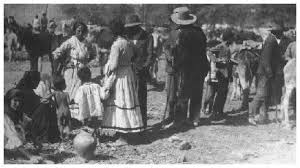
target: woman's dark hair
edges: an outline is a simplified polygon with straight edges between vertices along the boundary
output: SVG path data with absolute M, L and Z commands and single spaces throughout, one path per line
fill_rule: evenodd
M 20 98 L 22 100 L 24 99 L 24 95 L 22 91 L 20 89 L 12 88 L 14 89 L 9 89 L 11 90 L 7 91 L 4 97 L 4 98 L 5 103 L 9 103 L 7 104 L 10 105 L 10 100 L 16 97 Z
M 54 75 L 52 79 L 53 86 L 55 90 L 57 90 L 61 91 L 65 89 L 66 87 L 65 79 L 60 75 Z
M 87 82 L 91 80 L 91 72 L 89 68 L 87 67 L 82 67 L 84 68 L 80 68 L 77 73 L 78 78 L 83 82 Z
M 110 23 L 109 26 L 113 34 L 117 36 L 120 36 L 124 34 L 125 27 L 123 26 L 125 25 L 123 20 L 119 17 L 114 18 Z
M 83 34 L 86 34 L 88 31 L 87 25 L 82 22 L 76 21 L 78 22 L 75 22 L 72 29 L 73 31 L 73 33 L 75 33 L 77 28 L 80 26 L 82 26 L 83 30 L 82 31 Z
M 24 94 L 21 90 L 13 88 L 14 89 L 11 89 L 5 94 L 4 99 L 4 106 L 6 107 L 4 111 L 10 118 L 14 123 L 15 124 L 19 124 L 19 122 L 23 120 L 23 112 L 18 110 L 19 111 L 13 111 L 9 110 L 11 105 L 11 100 L 14 98 L 19 98 L 19 99 L 21 102 L 21 106 L 23 106 Z

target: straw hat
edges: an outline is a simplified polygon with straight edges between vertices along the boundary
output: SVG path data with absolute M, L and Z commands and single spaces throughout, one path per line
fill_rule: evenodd
M 48 27 L 51 28 L 56 28 L 57 26 L 55 22 L 54 21 L 50 21 Z
M 176 8 L 173 10 L 173 14 L 171 15 L 171 19 L 175 24 L 182 25 L 188 25 L 192 24 L 196 22 L 197 18 L 195 15 L 191 14 L 189 9 L 186 7 L 178 7 L 180 8 Z

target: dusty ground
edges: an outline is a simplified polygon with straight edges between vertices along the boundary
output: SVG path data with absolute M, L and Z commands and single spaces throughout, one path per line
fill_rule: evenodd
M 201 118 L 201 125 L 195 128 L 189 127 L 183 127 L 178 130 L 165 130 L 153 129 L 147 133 L 150 142 L 145 144 L 117 147 L 109 146 L 110 142 L 107 142 L 99 144 L 96 151 L 96 158 L 88 163 L 106 163 L 104 164 L 117 163 L 129 164 L 136 163 L 182 163 L 183 161 L 187 163 L 205 163 L 212 164 L 235 163 L 283 163 L 296 164 L 296 129 L 290 130 L 285 130 L 275 123 L 271 123 L 266 125 L 250 126 L 246 124 L 246 113 L 239 114 L 232 110 L 239 105 L 240 101 L 234 101 L 230 102 L 228 98 L 224 111 L 229 114 L 226 123 L 213 125 L 208 123 L 206 118 Z M 148 112 L 150 125 L 154 125 L 160 122 L 162 118 L 166 99 L 166 95 L 165 91 L 148 86 Z M 45 145 L 40 155 L 54 163 L 83 163 L 75 154 L 70 144 L 66 144 L 67 150 L 61 153 L 56 152 L 57 144 L 49 145 Z M 9 63 L 5 62 L 4 73 L 5 91 L 12 87 L 14 82 L 19 81 L 25 70 L 29 69 L 29 62 L 23 62 Z M 171 136 L 176 136 L 181 140 L 189 142 L 192 146 L 190 150 L 179 150 L 179 142 L 169 142 Z M 162 82 L 164 79 L 164 62 L 160 61 L 159 77 Z M 270 111 L 270 118 L 274 119 L 274 111 Z M 93 76 L 97 73 L 98 69 L 94 67 Z M 32 148 L 29 143 L 26 147 L 30 150 Z

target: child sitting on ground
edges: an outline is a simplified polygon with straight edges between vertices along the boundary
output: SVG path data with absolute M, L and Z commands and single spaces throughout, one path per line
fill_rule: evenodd
M 112 75 L 107 78 L 108 79 L 104 81 L 104 83 L 102 87 L 98 84 L 94 83 L 91 82 L 91 72 L 89 68 L 88 67 L 84 67 L 80 69 L 79 69 L 77 74 L 79 79 L 81 80 L 81 85 L 77 91 L 75 95 L 74 102 L 78 107 L 78 111 L 73 105 L 72 117 L 80 121 L 85 125 L 87 124 L 87 120 L 91 120 L 92 116 L 94 118 L 101 118 L 103 113 L 104 109 L 102 101 L 108 98 L 109 94 L 109 90 L 114 82 L 115 76 L 116 75 Z
M 58 75 L 53 77 L 53 90 L 54 88 L 53 96 L 56 107 L 57 118 L 57 122 L 61 140 L 67 140 L 70 138 L 71 126 L 71 114 L 69 109 L 70 99 L 68 93 L 62 91 L 66 88 L 66 85 L 65 80 L 62 76 Z

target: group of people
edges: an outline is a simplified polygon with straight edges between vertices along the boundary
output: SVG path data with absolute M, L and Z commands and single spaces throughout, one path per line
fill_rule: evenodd
M 21 127 L 25 131 L 5 129 L 5 136 L 7 140 L 5 146 L 10 150 L 9 145 L 14 144 L 13 139 L 17 139 L 24 142 L 19 136 L 15 137 L 10 134 L 12 131 L 16 135 L 24 135 L 31 140 L 39 150 L 42 146 L 42 141 L 55 142 L 67 139 L 72 128 L 71 123 L 71 117 L 81 121 L 83 125 L 87 125 L 92 119 L 102 119 L 101 128 L 116 131 L 120 139 L 115 143 L 121 145 L 126 143 L 126 138 L 128 133 L 138 134 L 144 138 L 143 132 L 147 126 L 147 85 L 145 75 L 153 58 L 152 47 L 153 43 L 149 35 L 140 27 L 141 23 L 137 15 L 131 15 L 126 18 L 125 22 L 118 18 L 111 21 L 110 26 L 114 39 L 107 62 L 104 69 L 104 75 L 100 81 L 92 82 L 92 75 L 88 64 L 91 59 L 90 44 L 86 39 L 88 28 L 83 22 L 76 22 L 73 27 L 74 34 L 68 39 L 58 45 L 51 43 L 52 70 L 51 77 L 37 71 L 36 65 L 31 64 L 31 70 L 26 72 L 15 88 L 9 90 L 5 96 L 7 120 L 4 124 L 12 127 L 10 120 L 14 121 L 14 127 Z M 35 89 L 43 86 L 47 88 L 44 93 L 38 93 Z M 55 25 L 52 27 L 50 22 L 48 26 L 48 31 L 55 29 Z M 22 145 L 20 143 L 13 147 Z M 15 93 L 11 97 L 10 93 Z
M 166 111 L 169 115 L 166 121 L 168 127 L 179 127 L 185 124 L 197 126 L 199 122 L 201 110 L 205 114 L 210 113 L 210 121 L 222 121 L 226 120 L 226 113 L 224 113 L 224 108 L 229 88 L 230 81 L 232 80 L 233 68 L 237 66 L 241 60 L 235 60 L 235 55 L 245 49 L 246 45 L 241 44 L 241 36 L 231 29 L 227 29 L 222 32 L 218 43 L 213 43 L 208 46 L 209 42 L 201 29 L 195 26 L 196 18 L 185 6 L 174 10 L 171 20 L 178 26 L 170 32 L 169 38 L 165 44 L 167 51 L 167 92 L 167 97 L 168 101 Z M 248 124 L 268 123 L 268 108 L 272 105 L 280 105 L 282 97 L 282 91 L 284 87 L 284 78 L 283 69 L 288 60 L 295 59 L 295 43 L 292 38 L 285 37 L 283 27 L 276 24 L 264 25 L 255 32 L 255 39 L 263 39 L 259 42 L 251 41 L 253 45 L 247 44 L 247 49 L 260 50 L 258 54 L 252 54 L 258 60 L 256 66 L 247 69 L 246 74 L 239 74 L 241 79 L 256 76 L 256 94 L 252 103 L 249 103 L 248 97 L 250 92 L 250 86 L 243 91 L 245 98 L 240 108 L 235 110 L 244 111 L 248 111 L 249 115 Z M 190 119 L 187 119 L 187 110 L 189 110 Z M 202 98 L 203 85 L 206 88 Z M 209 110 L 205 109 L 209 105 Z M 246 64 L 252 63 L 248 61 Z M 293 52 L 290 52 L 292 47 Z M 245 58 L 249 60 L 252 58 Z
M 112 20 L 109 27 L 112 33 L 114 41 L 111 47 L 102 78 L 95 83 L 92 79 L 92 74 L 88 64 L 92 58 L 90 41 L 87 40 L 88 28 L 83 22 L 76 21 L 73 26 L 73 35 L 67 39 L 58 42 L 55 32 L 56 25 L 54 21 L 49 21 L 47 30 L 52 36 L 48 47 L 48 51 L 51 58 L 52 77 L 42 76 L 37 70 L 37 64 L 31 63 L 31 70 L 26 72 L 16 87 L 7 92 L 5 96 L 5 136 L 6 140 L 5 148 L 10 149 L 21 145 L 24 140 L 24 132 L 31 139 L 38 148 L 42 147 L 41 142 L 45 140 L 51 142 L 67 139 L 72 128 L 71 118 L 78 119 L 84 126 L 94 119 L 101 123 L 101 128 L 116 131 L 119 138 L 115 144 L 122 145 L 128 142 L 127 134 L 138 134 L 143 139 L 147 138 L 144 133 L 147 127 L 147 78 L 150 67 L 156 58 L 153 48 L 153 37 L 141 27 L 142 23 L 137 15 L 127 15 L 125 21 L 118 17 Z M 226 100 L 230 80 L 232 63 L 231 58 L 234 40 L 232 31 L 225 31 L 222 35 L 222 43 L 208 50 L 210 55 L 214 55 L 215 59 L 209 58 L 210 63 L 207 58 L 207 39 L 201 28 L 195 25 L 197 18 L 187 7 L 175 8 L 170 18 L 172 30 L 170 31 L 167 39 L 164 43 L 164 50 L 167 60 L 167 78 L 166 82 L 167 90 L 167 99 L 166 110 L 168 116 L 163 123 L 169 127 L 180 127 L 184 124 L 198 126 L 200 121 L 200 113 L 202 109 L 202 93 L 205 80 L 209 71 L 216 70 L 215 81 L 208 82 L 209 93 L 204 94 L 204 102 L 214 101 L 212 120 L 223 119 L 225 115 L 223 111 Z M 278 67 L 282 67 L 277 37 L 273 33 L 276 28 L 266 28 L 262 30 L 264 42 L 257 72 L 257 91 L 252 104 L 249 109 L 249 123 L 256 124 L 254 116 L 258 113 L 258 109 L 262 106 L 262 121 L 267 118 L 267 100 L 270 80 L 282 76 Z M 43 96 L 34 92 L 37 86 L 42 83 L 48 88 Z M 295 47 L 290 46 L 286 52 L 293 53 L 295 59 Z M 217 64 L 211 64 L 212 60 Z M 16 146 L 8 147 L 12 144 Z

